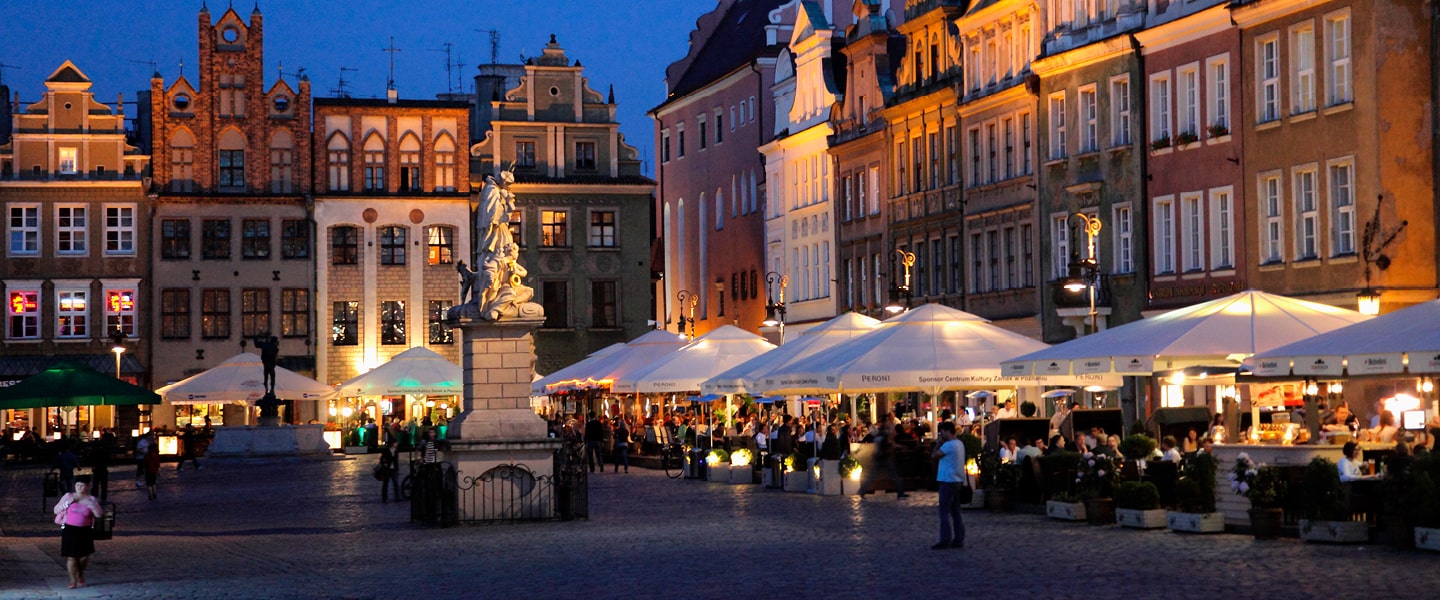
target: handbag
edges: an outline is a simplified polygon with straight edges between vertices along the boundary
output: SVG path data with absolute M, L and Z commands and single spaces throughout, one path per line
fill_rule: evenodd
M 958 498 L 961 504 L 969 504 L 973 501 L 974 491 L 968 483 L 963 483 L 957 493 Z
M 385 481 L 388 477 L 388 470 L 385 466 L 377 464 L 372 470 L 372 473 L 376 480 Z

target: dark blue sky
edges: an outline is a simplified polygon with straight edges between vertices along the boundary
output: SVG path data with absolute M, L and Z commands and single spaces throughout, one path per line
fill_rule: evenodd
M 348 91 L 356 97 L 383 97 L 390 58 L 383 50 L 394 36 L 396 84 L 402 98 L 431 98 L 447 91 L 444 44 L 452 43 L 451 61 L 464 66 L 451 72 L 452 85 L 459 85 L 462 71 L 467 92 L 477 64 L 490 61 L 489 36 L 476 30 L 499 29 L 501 63 L 517 63 L 520 55 L 537 56 L 553 32 L 569 57 L 582 62 L 591 87 L 603 93 L 614 84 L 620 121 L 628 142 L 639 147 L 651 173 L 652 127 L 644 112 L 664 100 L 664 67 L 684 56 L 695 19 L 716 6 L 714 0 L 518 0 L 507 2 L 447 0 L 269 0 L 258 3 L 264 17 L 266 86 L 273 84 L 279 66 L 291 73 L 304 66 L 316 96 L 332 96 L 343 66 L 359 70 L 345 73 Z M 43 79 L 66 59 L 74 61 L 95 83 L 97 98 L 110 105 L 122 91 L 127 102 L 134 102 L 135 91 L 148 88 L 151 66 L 145 63 L 153 60 L 168 85 L 178 76 L 181 61 L 190 80 L 196 82 L 198 0 L 69 0 L 62 2 L 0 2 L 0 63 L 18 68 L 3 68 L 3 81 L 25 101 L 36 101 L 43 91 Z M 232 3 L 226 0 L 208 0 L 212 20 L 217 20 Z M 255 0 L 238 0 L 232 5 L 247 22 Z

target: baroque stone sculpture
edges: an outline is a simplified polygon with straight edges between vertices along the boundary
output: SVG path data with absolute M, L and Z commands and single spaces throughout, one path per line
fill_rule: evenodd
M 508 170 L 500 172 L 499 180 L 487 175 L 481 191 L 475 219 L 474 234 L 476 245 L 473 270 L 461 261 L 456 264 L 461 277 L 461 304 L 450 309 L 446 317 L 452 321 L 462 317 L 496 321 L 508 318 L 543 318 L 543 308 L 529 301 L 535 296 L 533 289 L 523 284 L 521 279 L 529 273 L 518 261 L 519 250 L 510 233 L 510 215 L 515 207 L 515 196 L 508 188 L 514 182 L 513 174 Z

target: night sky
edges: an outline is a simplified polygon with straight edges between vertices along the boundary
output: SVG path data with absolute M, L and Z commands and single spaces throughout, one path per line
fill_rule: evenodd
M 538 56 L 553 32 L 571 60 L 580 59 L 591 87 L 603 94 L 614 84 L 622 132 L 641 152 L 647 173 L 653 173 L 652 123 L 644 112 L 664 100 L 664 67 L 684 56 L 695 19 L 715 6 L 714 0 L 647 0 L 639 3 L 614 0 L 519 0 L 507 2 L 447 0 L 341 0 L 260 1 L 264 21 L 266 88 L 273 84 L 282 65 L 292 86 L 298 69 L 304 67 L 317 97 L 334 96 L 342 66 L 359 70 L 344 73 L 350 95 L 357 97 L 384 97 L 390 54 L 383 51 L 394 37 L 395 80 L 401 99 L 430 99 L 462 84 L 469 93 L 477 64 L 490 62 L 489 34 L 475 30 L 500 30 L 499 62 L 515 64 L 524 56 Z M 138 90 L 148 89 L 152 60 L 168 86 L 179 75 L 181 62 L 190 81 L 197 84 L 197 19 L 200 1 L 148 0 L 127 1 L 69 0 L 62 2 L 0 2 L 0 65 L 0 77 L 23 102 L 37 101 L 43 92 L 43 80 L 65 60 L 71 60 L 92 79 L 98 101 L 113 105 L 119 93 L 132 104 Z M 212 23 L 232 4 L 226 0 L 208 0 Z M 247 23 L 255 0 L 237 0 L 232 6 Z M 450 42 L 452 69 L 447 87 L 445 43 Z M 128 117 L 136 114 L 133 105 L 125 107 Z

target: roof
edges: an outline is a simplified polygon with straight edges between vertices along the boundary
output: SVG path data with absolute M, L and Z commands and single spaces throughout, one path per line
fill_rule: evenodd
M 468 110 L 471 106 L 468 102 L 458 101 L 430 100 L 416 100 L 400 99 L 393 102 L 383 98 L 315 98 L 313 102 L 314 106 L 362 107 L 373 108 L 395 107 L 400 108 L 451 108 Z
M 564 177 L 550 177 L 538 174 L 518 172 L 515 175 L 515 183 L 532 184 L 573 185 L 656 185 L 654 180 L 643 176 L 633 175 L 623 175 L 616 177 L 601 175 L 568 175 Z
M 765 26 L 768 22 L 768 14 L 783 4 L 786 0 L 736 0 L 714 29 L 704 40 L 694 59 L 676 81 L 670 85 L 669 99 L 679 98 L 697 90 L 748 63 L 755 58 L 778 51 L 778 47 L 767 50 Z
M 87 83 L 91 81 L 72 63 L 67 60 L 45 81 L 47 82 L 78 83 Z

